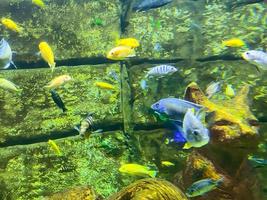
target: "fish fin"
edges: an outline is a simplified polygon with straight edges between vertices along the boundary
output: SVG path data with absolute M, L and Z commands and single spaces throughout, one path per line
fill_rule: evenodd
M 196 116 L 201 122 L 205 122 L 205 120 L 206 114 L 205 109 L 201 108 L 203 109 L 201 109 L 196 112 Z
M 8 69 L 10 66 L 11 62 L 9 62 L 2 68 L 4 69 Z
M 80 130 L 78 126 L 74 126 L 74 129 L 78 131 L 80 134 Z
M 55 62 L 51 64 L 49 64 L 49 65 L 52 71 L 53 74 L 56 64 Z
M 41 52 L 39 51 L 40 52 L 36 52 L 35 55 L 39 57 L 40 55 L 41 57 Z
M 148 174 L 150 177 L 155 178 L 157 174 L 157 171 L 152 170 L 148 172 Z
M 193 146 L 189 143 L 187 141 L 183 147 L 183 149 L 189 149 Z
M 144 79 L 143 78 L 140 82 L 140 85 L 143 90 L 147 90 L 148 88 L 147 81 Z
M 17 70 L 17 67 L 13 61 L 10 61 L 10 62 Z

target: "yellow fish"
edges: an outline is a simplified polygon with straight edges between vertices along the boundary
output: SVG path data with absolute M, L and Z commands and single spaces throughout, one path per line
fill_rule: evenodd
M 1 21 L 2 24 L 7 28 L 13 31 L 20 33 L 22 32 L 22 28 L 17 25 L 13 20 L 6 18 L 2 18 Z
M 127 46 L 132 48 L 136 48 L 136 47 L 140 46 L 139 41 L 137 39 L 133 38 L 123 38 L 125 39 L 120 39 L 116 41 L 116 45 L 119 46 Z
M 164 166 L 168 167 L 173 166 L 175 166 L 175 164 L 169 161 L 161 161 L 161 165 Z
M 150 171 L 149 167 L 144 166 L 137 164 L 126 164 L 122 165 L 119 169 L 119 170 L 121 173 L 125 173 L 127 174 L 140 176 L 144 177 L 148 176 L 153 177 L 155 177 L 157 173 L 157 171 L 151 170 Z
M 95 82 L 95 86 L 99 87 L 99 88 L 113 90 L 116 88 L 114 86 L 108 83 L 104 82 Z
M 234 97 L 235 96 L 235 92 L 232 86 L 233 85 L 228 84 L 226 87 L 225 91 L 225 95 L 229 97 Z
M 62 154 L 62 153 L 59 148 L 57 144 L 52 140 L 51 141 L 49 138 L 48 143 L 52 149 L 55 153 L 56 155 L 61 156 Z
M 135 55 L 135 50 L 128 46 L 118 46 L 114 48 L 108 52 L 107 57 L 108 59 L 115 60 L 124 60 L 126 58 L 130 57 L 134 57 Z
M 242 40 L 238 38 L 233 38 L 231 39 L 222 41 L 223 46 L 232 47 L 241 47 L 245 46 L 245 42 Z
M 0 87 L 4 89 L 17 92 L 20 91 L 15 84 L 10 81 L 3 78 L 0 78 Z
M 52 72 L 54 71 L 55 67 L 56 64 L 54 60 L 54 56 L 53 52 L 51 48 L 48 44 L 49 43 L 43 42 L 42 41 L 39 45 L 39 49 L 42 57 L 48 64 L 52 70 Z
M 73 79 L 68 75 L 62 75 L 60 76 L 59 76 L 55 78 L 48 83 L 49 84 L 45 86 L 46 88 L 51 89 L 53 88 L 54 89 L 58 87 L 71 80 Z
M 32 3 L 41 8 L 45 8 L 45 3 L 41 0 L 32 0 Z

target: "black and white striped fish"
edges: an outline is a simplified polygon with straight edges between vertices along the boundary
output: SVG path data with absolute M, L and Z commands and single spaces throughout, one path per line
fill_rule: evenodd
M 176 72 L 177 70 L 174 66 L 168 65 L 159 65 L 157 66 L 156 66 L 152 68 L 147 72 L 146 77 L 146 78 L 157 77 L 155 78 L 162 77 L 168 75 L 170 75 Z

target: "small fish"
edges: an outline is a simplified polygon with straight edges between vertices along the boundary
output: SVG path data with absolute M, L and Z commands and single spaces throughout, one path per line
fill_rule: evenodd
M 245 46 L 245 42 L 242 40 L 238 38 L 234 38 L 230 39 L 222 41 L 222 45 L 228 47 L 241 47 Z
M 135 52 L 133 48 L 126 46 L 118 46 L 114 48 L 108 52 L 107 57 L 108 59 L 115 60 L 124 60 L 126 58 L 133 57 L 135 56 Z
M 160 114 L 168 116 L 170 120 L 178 121 L 182 121 L 183 118 L 188 109 L 194 108 L 197 111 L 202 108 L 202 106 L 185 100 L 174 98 L 164 98 L 155 103 L 150 108 L 159 114 Z
M 213 190 L 217 187 L 223 182 L 223 178 L 222 178 L 218 180 L 213 180 L 209 178 L 205 179 L 204 179 L 194 182 L 186 191 L 186 196 L 189 197 L 194 197 L 203 195 L 208 192 Z
M 49 43 L 43 42 L 42 41 L 39 45 L 39 49 L 42 57 L 48 64 L 50 67 L 52 71 L 53 72 L 55 68 L 56 64 L 54 60 L 54 56 L 53 52 L 51 48 L 48 44 Z
M 205 127 L 201 121 L 200 116 L 200 110 L 195 116 L 193 109 L 188 109 L 184 117 L 183 122 L 183 135 L 187 142 L 183 148 L 184 149 L 188 149 L 192 147 L 201 147 L 207 144 L 209 144 L 208 143 L 210 139 L 209 134 L 209 130 Z
M 248 155 L 248 159 L 251 163 L 257 167 L 260 167 L 267 166 L 267 160 L 263 158 L 256 157 L 251 155 Z
M 108 83 L 104 82 L 95 82 L 95 86 L 99 87 L 99 88 L 111 90 L 115 90 L 115 87 L 112 85 Z
M 262 51 L 256 50 L 249 50 L 251 51 L 247 51 L 242 54 L 243 59 L 244 59 L 249 62 L 264 70 L 267 70 L 267 53 Z M 258 67 L 257 69 L 259 70 Z
M 10 81 L 3 78 L 0 78 L 0 87 L 6 90 L 18 92 L 20 91 L 16 85 Z
M 78 131 L 80 136 L 84 137 L 87 136 L 86 133 L 88 129 L 93 127 L 93 123 L 94 121 L 92 115 L 94 114 L 90 113 L 89 113 L 86 118 L 81 121 L 79 129 L 76 125 L 76 127 L 73 127 Z
M 175 164 L 169 161 L 161 161 L 161 165 L 166 167 L 175 166 Z
M 148 89 L 148 85 L 146 80 L 144 79 L 143 79 L 140 81 L 140 85 L 143 90 L 147 90 Z
M 119 81 L 120 81 L 119 75 L 116 73 L 117 72 L 113 70 L 109 72 L 108 75 L 114 79 L 114 80 Z
M 13 61 L 12 60 L 12 56 L 13 54 L 9 44 L 8 43 L 5 39 L 2 39 L 0 42 L 0 68 L 1 66 L 4 70 L 5 69 L 9 68 L 11 64 L 16 68 L 17 68 Z
M 140 45 L 138 40 L 134 38 L 123 38 L 125 39 L 121 39 L 117 40 L 116 45 L 119 46 L 127 46 L 133 48 L 139 47 Z
M 157 42 L 157 44 L 156 42 L 153 49 L 158 52 L 159 52 L 163 49 L 160 43 Z
M 37 6 L 41 8 L 45 8 L 46 5 L 45 4 L 42 0 L 32 0 L 32 3 Z
M 49 139 L 48 142 L 48 143 L 53 151 L 54 151 L 56 155 L 61 156 L 62 154 L 62 153 L 59 148 L 57 144 L 56 145 L 55 141 Z
M 59 76 L 55 78 L 48 83 L 49 84 L 45 86 L 45 88 L 52 89 L 54 89 L 62 85 L 71 80 L 73 79 L 68 75 L 62 75 L 60 76 Z
M 168 4 L 172 2 L 172 0 L 140 0 L 134 4 L 133 7 L 133 11 L 139 12 L 144 11 L 149 11 L 147 10 L 158 8 Z
M 151 168 L 142 165 L 136 164 L 123 164 L 119 169 L 119 170 L 121 173 L 125 173 L 127 174 L 140 176 L 144 177 L 149 176 L 154 178 L 156 176 L 157 172 L 158 171 L 152 170 L 149 169 Z
M 156 66 L 152 68 L 147 72 L 146 77 L 146 78 L 155 77 L 162 77 L 168 75 L 170 75 L 176 72 L 177 72 L 177 70 L 174 66 L 166 65 L 159 65 L 157 66 Z
M 62 109 L 63 112 L 67 111 L 67 110 L 62 100 L 59 95 L 56 91 L 52 89 L 51 91 L 50 89 L 51 96 L 56 105 L 61 109 Z
M 221 82 L 219 81 L 217 82 L 211 82 L 207 87 L 205 91 L 206 94 L 208 98 L 210 98 L 215 94 L 219 92 L 221 88 Z
M 17 25 L 13 20 L 6 18 L 2 18 L 1 21 L 2 24 L 7 28 L 15 32 L 21 33 L 22 32 L 22 28 Z
M 225 89 L 225 95 L 229 97 L 234 97 L 235 96 L 235 92 L 232 86 L 233 85 L 228 84 Z

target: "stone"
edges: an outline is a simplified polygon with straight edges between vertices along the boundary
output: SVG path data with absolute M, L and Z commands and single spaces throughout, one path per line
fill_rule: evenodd
M 108 198 L 108 200 L 121 200 L 125 199 L 130 200 L 147 200 L 151 199 L 156 200 L 187 200 L 187 198 L 183 192 L 168 181 L 160 179 L 153 179 L 150 178 L 146 179 L 142 179 L 131 184 L 120 191 L 116 194 L 115 194 Z

